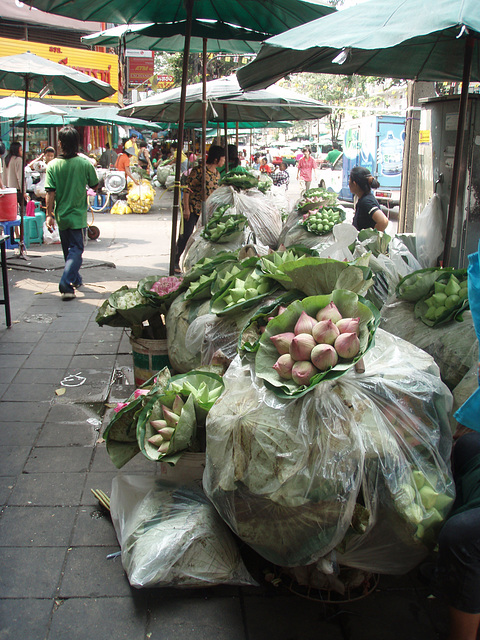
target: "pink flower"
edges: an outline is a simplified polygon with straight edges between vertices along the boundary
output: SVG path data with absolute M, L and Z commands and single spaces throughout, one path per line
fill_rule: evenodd
M 148 394 L 148 390 L 144 389 L 136 389 L 134 392 L 134 397 L 136 400 L 139 396 L 146 395 Z
M 172 276 L 167 276 L 162 278 L 161 278 L 151 286 L 150 290 L 157 293 L 162 296 L 177 290 L 181 284 L 183 279 L 182 277 Z
M 124 402 L 122 403 L 117 403 L 116 407 L 114 408 L 114 412 L 118 413 L 119 412 L 129 404 L 128 402 Z

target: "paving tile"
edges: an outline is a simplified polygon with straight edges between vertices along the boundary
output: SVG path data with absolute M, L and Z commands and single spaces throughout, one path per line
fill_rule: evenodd
M 52 598 L 55 594 L 61 575 L 66 552 L 65 548 L 55 547 L 4 547 L 0 556 L 0 598 Z
M 318 638 L 328 638 L 328 640 L 345 640 L 342 631 L 336 619 L 329 621 L 324 619 L 324 610 L 321 603 L 308 600 L 293 596 L 280 596 L 267 598 L 254 596 L 245 596 L 244 603 L 246 623 L 249 640 L 264 640 L 269 637 L 278 640 L 291 640 L 299 638 L 303 640 L 318 640 Z
M 109 355 L 100 355 L 96 356 L 86 355 L 85 356 L 77 355 L 72 357 L 69 367 L 73 373 L 80 371 L 84 373 L 86 371 L 100 371 L 102 372 L 107 371 L 112 372 L 115 362 L 115 354 Z
M 59 594 L 61 598 L 73 597 L 129 596 L 131 589 L 122 566 L 120 556 L 109 560 L 106 555 L 119 552 L 118 545 L 108 547 L 74 547 L 68 550 L 67 560 Z
M 34 369 L 24 368 L 19 370 L 17 374 L 14 376 L 13 381 L 16 383 L 22 384 L 49 385 L 55 389 L 60 385 L 60 381 L 65 377 L 65 368 L 52 368 L 48 370 L 48 375 L 44 375 L 44 372 L 40 375 L 38 370 Z M 1 370 L 0 368 L 0 378 L 1 376 Z
M 63 331 L 56 331 L 46 332 L 42 337 L 43 342 L 52 342 L 56 344 L 65 343 L 71 344 L 75 344 L 81 339 L 83 332 L 82 330 L 72 331 L 65 330 Z
M 90 464 L 92 453 L 91 447 L 71 447 L 67 448 L 61 447 L 37 447 L 32 450 L 28 460 L 25 465 L 25 473 L 32 473 L 71 472 L 86 472 Z
M 76 345 L 75 355 L 80 356 L 110 355 L 117 353 L 118 343 L 116 342 L 110 342 L 99 340 L 95 342 L 89 342 L 83 341 Z
M 13 382 L 9 386 L 2 398 L 2 402 L 24 402 L 26 398 L 29 402 L 36 401 L 44 401 L 49 402 L 54 396 L 55 391 L 53 385 L 50 387 L 45 384 L 40 385 L 32 384 L 24 384 Z
M 5 445 L 0 447 L 0 458 L 1 462 L 0 469 L 0 476 L 15 476 L 21 473 L 26 463 L 32 448 L 28 446 L 9 446 Z
M 10 402 L 2 402 L 1 412 L 2 420 L 9 422 L 22 422 L 26 421 L 30 422 L 34 421 L 43 422 L 49 412 L 50 408 L 49 402 L 31 402 L 27 401 L 21 402 Z
M 149 640 L 176 640 L 180 638 L 184 640 L 246 640 L 246 636 L 242 619 L 240 598 L 235 597 L 195 599 L 178 593 L 175 598 L 159 598 L 150 605 L 151 615 L 148 626 Z M 263 636 L 262 640 L 276 636 L 270 633 Z
M 96 406 L 88 404 L 66 403 L 55 402 L 52 406 L 46 419 L 46 424 L 51 422 L 58 423 L 73 424 L 73 425 L 85 423 L 92 424 L 95 426 L 97 421 L 101 422 L 99 415 L 99 408 Z
M 3 357 L 7 355 L 27 355 L 31 352 L 35 345 L 34 343 L 22 341 L 20 342 L 0 342 L 0 357 L 4 358 Z
M 93 426 L 87 423 L 74 424 L 54 423 L 46 423 L 43 427 L 36 443 L 37 448 L 45 446 L 49 447 L 78 446 L 89 446 L 93 447 L 98 436 L 97 432 Z
M 19 369 L 25 362 L 28 356 L 27 354 L 23 354 L 19 355 L 10 355 L 0 358 L 0 369 L 8 368 L 12 370 Z M 2 381 L 0 377 L 1 382 Z
M 135 474 L 139 473 L 148 475 L 155 474 L 157 463 L 148 460 L 143 454 L 139 453 L 125 465 L 122 468 L 122 472 Z M 91 472 L 110 472 L 116 469 L 106 450 L 106 446 L 103 442 L 96 445 L 93 463 L 90 469 Z
M 70 540 L 77 511 L 77 507 L 46 507 L 30 506 L 26 507 L 6 506 L 0 517 L 0 547 L 43 547 L 67 546 Z
M 50 355 L 43 354 L 35 355 L 30 355 L 24 363 L 22 368 L 30 368 L 42 370 L 43 369 L 51 369 L 64 368 L 68 367 L 72 357 L 69 355 L 62 355 L 61 349 L 61 345 L 57 345 L 57 353 Z
M 47 636 L 50 616 L 53 604 L 51 599 L 26 598 L 10 599 L 0 601 L 0 637 L 4 640 L 44 640 Z
M 19 475 L 8 499 L 8 504 L 19 506 L 27 505 L 46 506 L 74 506 L 79 504 L 85 483 L 86 473 L 52 472 L 33 474 L 28 473 Z M 2 483 L 11 480 L 10 478 L 2 478 Z
M 111 465 L 110 470 L 105 472 L 89 472 L 87 475 L 85 484 L 80 502 L 81 505 L 99 507 L 98 501 L 92 493 L 91 489 L 102 490 L 109 496 L 111 495 L 112 479 L 121 472 Z
M 2 361 L 6 359 L 1 357 L 0 362 L 0 384 L 8 384 L 14 379 L 18 372 L 20 365 L 16 366 L 12 366 L 9 369 L 6 365 L 2 367 Z
M 65 386 L 66 393 L 56 401 L 59 403 L 65 402 L 88 403 L 105 403 L 108 397 L 112 375 L 112 368 L 102 369 L 97 369 L 85 368 L 77 372 L 78 380 L 85 379 L 85 383 L 77 386 Z M 69 385 L 69 379 L 65 376 L 65 382 Z
M 14 488 L 16 477 L 12 476 L 5 476 L 0 478 L 0 506 L 3 506 L 8 500 Z
M 33 446 L 41 428 L 41 423 L 37 422 L 25 422 L 21 423 L 17 422 L 4 422 L 2 421 L 0 429 L 0 446 L 8 445 L 15 446 Z
M 112 521 L 108 512 L 97 503 L 97 506 L 85 506 L 79 508 L 72 541 L 70 545 L 74 547 L 83 546 L 107 546 L 111 547 L 118 544 L 114 527 Z
M 32 355 L 52 355 L 52 350 L 56 351 L 54 346 L 52 346 L 52 342 L 47 340 L 44 335 L 42 338 L 35 346 L 31 351 Z M 69 355 L 73 355 L 76 349 L 76 344 L 72 342 L 73 343 L 62 342 L 59 348 L 59 352 L 64 356 Z
M 98 597 L 96 598 L 70 598 L 61 602 L 53 614 L 48 640 L 111 640 L 115 638 L 129 640 L 145 640 L 146 608 L 139 605 L 132 597 Z
M 4 395 L 7 390 L 9 385 L 6 383 L 0 383 L 0 399 L 2 399 Z

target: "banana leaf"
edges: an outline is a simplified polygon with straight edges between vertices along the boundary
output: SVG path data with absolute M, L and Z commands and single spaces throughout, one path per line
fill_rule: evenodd
M 223 251 L 212 257 L 206 257 L 196 263 L 184 276 L 184 283 L 189 284 L 194 281 L 199 279 L 200 275 L 208 275 L 220 268 L 222 264 L 238 260 L 238 251 L 233 252 Z
M 202 274 L 199 279 L 190 283 L 190 285 L 185 294 L 185 300 L 198 300 L 211 298 L 212 294 L 211 288 L 217 277 L 217 273 L 213 272 L 208 275 Z
M 359 243 L 361 244 L 376 257 L 381 254 L 386 254 L 388 250 L 388 246 L 392 238 L 387 234 L 374 229 L 363 229 L 358 233 L 357 240 L 348 248 L 353 254 L 355 247 L 355 245 Z
M 149 394 L 135 398 L 134 392 L 127 400 L 128 404 L 112 417 L 103 434 L 106 444 L 107 451 L 116 468 L 120 468 L 140 452 L 136 437 L 137 419 L 145 403 L 149 403 L 155 400 L 156 396 L 164 390 L 171 375 L 169 369 L 166 367 L 157 374 L 141 385 L 140 389 L 149 389 Z
M 443 268 L 434 268 L 427 268 L 415 271 L 402 278 L 398 284 L 396 290 L 396 294 L 398 299 L 412 302 L 416 302 L 424 298 L 428 297 L 436 280 L 448 279 L 452 274 L 461 279 L 465 278 L 467 273 L 467 269 Z
M 416 317 L 420 319 L 425 324 L 432 327 L 447 323 L 454 320 L 461 321 L 463 320 L 462 316 L 463 312 L 469 309 L 469 301 L 467 297 L 466 299 L 461 300 L 458 305 L 446 310 L 439 318 L 432 320 L 425 317 L 425 315 L 429 308 L 424 300 L 419 300 L 415 305 L 414 312 Z
M 103 303 L 99 309 L 96 316 L 96 322 L 101 326 L 106 325 L 116 327 L 126 327 L 130 326 L 122 316 L 118 312 L 115 308 L 110 305 L 108 297 Z M 123 285 L 118 291 L 124 291 L 128 290 L 128 285 Z
M 268 318 L 277 314 L 279 307 L 288 305 L 295 300 L 301 300 L 305 297 L 301 291 L 292 290 L 282 295 L 273 302 L 262 307 L 252 316 L 240 333 L 238 344 L 238 350 L 250 353 L 254 353 L 258 351 L 260 339 L 262 335 L 260 328 L 265 327 L 268 323 Z
M 210 311 L 220 316 L 225 315 L 236 314 L 257 305 L 260 300 L 272 294 L 280 286 L 267 278 L 260 270 L 255 267 L 249 267 L 240 271 L 234 279 L 230 280 L 227 287 L 213 295 L 210 307 Z M 257 295 L 254 295 L 248 299 L 242 296 L 241 293 L 235 285 L 237 281 L 248 282 L 248 278 L 251 278 L 254 273 L 258 276 L 254 286 L 250 288 L 258 291 Z M 234 297 L 232 302 L 232 296 L 240 296 L 237 300 Z
M 372 304 L 351 291 L 345 290 L 336 290 L 328 295 L 318 295 L 305 298 L 301 301 L 293 301 L 281 315 L 274 318 L 269 322 L 260 340 L 259 348 L 255 358 L 255 372 L 276 395 L 283 398 L 294 398 L 303 396 L 323 380 L 333 380 L 343 375 L 360 360 L 373 345 L 375 332 L 380 320 L 379 312 Z M 308 385 L 299 386 L 294 381 L 281 378 L 273 367 L 279 356 L 275 346 L 270 338 L 275 335 L 286 332 L 293 332 L 296 323 L 302 312 L 306 311 L 310 316 L 315 317 L 319 310 L 333 301 L 343 317 L 360 317 L 360 328 L 359 332 L 360 348 L 359 353 L 352 360 L 346 361 L 341 360 L 332 368 L 326 371 L 315 374 Z
M 203 421 L 206 415 L 223 391 L 224 387 L 223 379 L 217 374 L 205 371 L 194 370 L 185 374 L 180 374 L 172 377 L 169 383 L 168 390 L 180 395 L 187 395 L 194 398 L 195 406 L 198 420 Z
M 260 259 L 259 264 L 262 271 L 267 274 L 274 274 L 278 272 L 282 265 L 288 262 L 295 262 L 299 258 L 307 256 L 316 256 L 317 252 L 315 250 L 301 246 L 292 246 L 282 251 L 278 250 L 268 254 Z
M 277 273 L 268 275 L 279 282 L 283 288 L 290 290 L 294 289 L 299 290 L 309 296 L 324 294 L 329 294 L 336 289 L 348 289 L 360 295 L 365 294 L 373 283 L 371 276 L 371 271 L 365 264 L 368 260 L 368 256 L 351 263 L 347 263 L 328 258 L 306 257 L 280 265 Z

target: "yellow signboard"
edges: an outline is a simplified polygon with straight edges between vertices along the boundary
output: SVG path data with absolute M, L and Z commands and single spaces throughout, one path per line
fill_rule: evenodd
M 420 130 L 419 133 L 419 143 L 422 144 L 429 144 L 431 141 L 431 134 L 430 130 Z
M 19 54 L 28 51 L 49 60 L 74 68 L 109 84 L 118 92 L 118 55 L 73 48 L 26 41 L 16 41 L 0 37 L 0 56 L 7 56 Z M 48 99 L 54 99 L 84 102 L 79 96 L 59 96 L 49 95 Z M 118 94 L 116 93 L 111 96 L 102 100 L 101 103 L 118 103 Z M 0 90 L 0 97 L 11 95 L 13 91 L 5 90 Z M 35 97 L 35 94 L 30 94 L 30 97 Z

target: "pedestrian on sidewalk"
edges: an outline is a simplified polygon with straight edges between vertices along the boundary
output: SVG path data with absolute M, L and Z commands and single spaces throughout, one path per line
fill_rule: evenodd
M 59 284 L 59 288 L 63 300 L 70 300 L 75 298 L 75 288 L 81 287 L 82 281 L 79 271 L 82 263 L 82 257 L 84 249 L 84 231 L 87 226 L 87 187 L 94 188 L 98 187 L 98 178 L 94 168 L 89 161 L 78 155 L 80 140 L 78 131 L 70 126 L 65 126 L 58 133 L 59 157 L 49 163 L 45 182 L 47 213 L 46 221 L 47 227 L 51 232 L 58 225 L 61 243 L 65 261 L 65 268 Z
M 303 151 L 303 156 L 298 160 L 297 169 L 297 180 L 302 180 L 305 184 L 305 189 L 307 192 L 310 188 L 312 180 L 316 175 L 316 164 L 315 160 L 311 157 L 309 148 L 305 148 Z
M 186 182 L 188 189 L 184 191 L 183 204 L 183 209 L 184 227 L 183 232 L 179 237 L 177 243 L 175 261 L 175 273 L 181 273 L 180 264 L 180 258 L 200 216 L 202 207 L 202 167 L 198 166 L 193 168 L 188 177 Z M 218 168 L 222 167 L 225 162 L 225 151 L 222 147 L 215 145 L 211 145 L 209 149 L 206 161 L 206 192 L 205 194 L 207 198 L 218 187 L 219 177 Z

